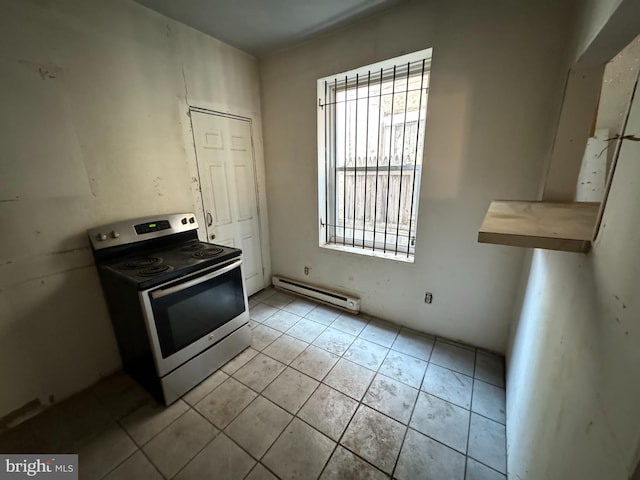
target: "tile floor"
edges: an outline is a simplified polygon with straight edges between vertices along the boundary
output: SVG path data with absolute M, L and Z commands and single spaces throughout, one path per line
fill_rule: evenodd
M 494 480 L 505 479 L 505 400 L 503 359 L 466 346 L 403 329 L 362 315 L 354 316 L 267 288 L 250 299 L 253 345 L 168 408 L 160 406 L 123 373 L 118 373 L 1 436 L 0 452 L 78 452 L 82 479 L 265 479 L 365 479 Z

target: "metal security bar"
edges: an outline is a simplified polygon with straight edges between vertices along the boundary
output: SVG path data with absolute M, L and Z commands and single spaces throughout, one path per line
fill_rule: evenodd
M 377 69 L 360 70 L 354 73 L 323 79 L 319 83 L 319 106 L 324 126 L 324 219 L 321 213 L 321 227 L 325 230 L 323 236 L 325 243 L 372 250 L 394 255 L 412 256 L 415 251 L 417 207 L 422 168 L 422 161 L 430 62 L 430 56 Z

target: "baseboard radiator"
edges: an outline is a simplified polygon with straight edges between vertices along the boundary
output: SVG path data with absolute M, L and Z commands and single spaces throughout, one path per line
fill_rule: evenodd
M 272 277 L 272 282 L 274 287 L 282 290 L 300 295 L 332 306 L 346 310 L 353 313 L 358 313 L 360 309 L 360 299 L 340 292 L 333 291 L 320 287 L 276 275 Z

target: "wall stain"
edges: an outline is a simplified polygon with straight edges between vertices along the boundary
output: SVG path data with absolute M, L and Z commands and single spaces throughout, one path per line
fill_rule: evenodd
M 91 190 L 92 191 L 92 195 L 97 198 L 97 193 L 96 195 L 95 189 L 96 179 L 92 177 L 89 177 L 89 181 Z M 86 162 L 85 165 L 86 167 Z
M 54 79 L 57 77 L 51 73 L 47 70 L 41 67 L 39 67 L 38 70 L 42 80 L 49 79 Z
M 160 182 L 162 179 L 162 177 L 159 177 L 159 176 L 154 179 L 153 180 L 154 187 L 157 191 L 157 196 L 162 197 L 163 195 L 160 190 L 161 190 L 161 186 Z
M 47 274 L 36 276 L 29 276 L 21 280 L 16 283 L 12 284 L 11 288 L 15 287 L 28 284 L 35 282 L 40 279 L 40 280 L 58 276 L 67 273 L 75 272 L 81 270 L 89 268 L 94 269 L 96 265 L 93 260 L 89 263 L 85 264 L 75 267 L 57 271 L 52 272 Z M 6 287 L 4 290 L 0 287 L 0 292 L 6 291 Z
M 0 203 L 15 202 L 21 201 L 19 197 L 17 197 L 13 199 L 0 199 Z
M 41 410 L 42 406 L 40 400 L 36 398 L 26 403 L 22 406 L 14 410 L 1 418 L 0 419 L 0 433 L 5 431 L 12 426 L 12 424 L 22 418 L 26 418 Z
M 88 245 L 84 247 L 80 247 L 69 249 L 58 251 L 50 252 L 46 255 L 61 255 L 69 253 L 73 253 L 90 250 L 89 249 Z
M 621 300 L 619 296 L 614 294 L 613 297 L 621 304 L 623 309 L 625 309 L 627 308 L 626 304 L 622 301 Z
M 587 424 L 586 431 L 587 436 L 590 432 L 590 430 L 593 425 L 593 421 L 591 421 Z
M 37 68 L 39 73 L 43 80 L 47 77 L 50 78 L 56 78 L 54 74 L 62 72 L 62 68 L 57 65 L 52 63 L 48 65 L 32 61 L 19 58 L 0 56 L 0 60 L 26 66 L 32 68 Z

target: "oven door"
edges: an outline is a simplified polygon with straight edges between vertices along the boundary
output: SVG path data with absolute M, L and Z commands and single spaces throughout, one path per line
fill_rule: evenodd
M 171 282 L 140 292 L 140 298 L 159 376 L 162 377 L 203 351 L 211 347 L 249 321 L 248 307 L 245 291 L 240 259 L 235 259 Z

